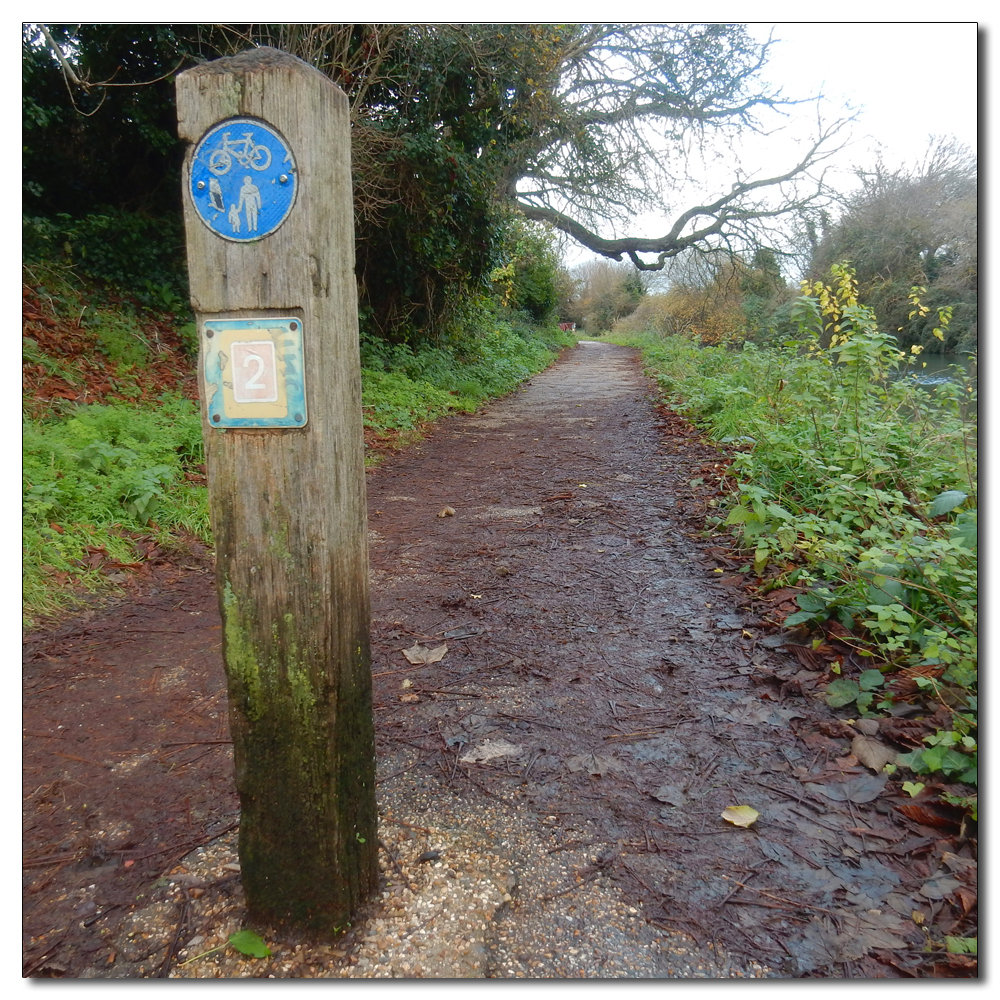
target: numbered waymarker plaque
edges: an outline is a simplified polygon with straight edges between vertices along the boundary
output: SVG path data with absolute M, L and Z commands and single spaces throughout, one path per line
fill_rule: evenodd
M 304 375 L 303 329 L 299 318 L 266 318 L 209 320 L 202 323 L 202 338 L 208 419 L 211 425 L 221 428 L 250 428 L 303 427 L 307 420 Z
M 297 187 L 296 165 L 291 149 L 277 131 L 260 120 L 248 118 L 233 118 L 218 123 L 204 135 L 195 148 L 191 164 L 190 194 L 201 221 L 220 237 L 235 242 L 252 242 L 273 233 L 286 219 L 294 204 Z

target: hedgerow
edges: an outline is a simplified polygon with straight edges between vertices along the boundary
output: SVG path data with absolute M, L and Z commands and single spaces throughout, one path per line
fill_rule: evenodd
M 109 571 L 138 560 L 136 539 L 152 537 L 168 546 L 180 532 L 211 542 L 207 495 L 202 472 L 202 430 L 197 404 L 169 391 L 149 402 L 136 379 L 145 357 L 121 356 L 126 349 L 143 349 L 142 326 L 134 315 L 109 307 L 95 314 L 96 349 L 107 358 L 104 377 L 119 395 L 135 400 L 83 405 L 62 399 L 26 401 L 23 435 L 23 597 L 25 620 L 29 625 L 75 602 L 74 593 L 107 588 Z M 484 302 L 467 307 L 441 345 L 417 350 L 376 340 L 363 343 L 362 397 L 364 425 L 376 435 L 404 431 L 418 434 L 421 426 L 449 412 L 471 412 L 488 399 L 504 395 L 551 362 L 559 348 L 575 341 L 555 327 L 533 327 L 524 316 Z M 24 362 L 60 379 L 76 393 L 94 377 L 93 364 L 83 365 L 83 354 L 49 355 L 35 339 L 24 338 Z

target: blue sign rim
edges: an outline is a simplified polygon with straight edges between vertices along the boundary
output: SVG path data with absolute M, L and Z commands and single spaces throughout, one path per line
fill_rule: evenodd
M 297 166 L 291 146 L 279 129 L 262 119 L 250 116 L 240 116 L 220 120 L 207 129 L 194 148 L 190 162 L 188 191 L 196 214 L 203 225 L 219 238 L 236 243 L 253 243 L 274 234 L 285 222 L 296 204 L 299 184 Z M 283 214 L 267 231 L 249 233 L 245 236 L 228 234 L 215 227 L 206 217 L 200 203 L 203 198 L 196 188 L 198 181 L 195 168 L 205 154 L 205 146 L 225 128 L 240 125 L 247 125 L 265 130 L 281 145 L 285 158 L 291 161 L 286 171 L 291 181 L 291 196 Z

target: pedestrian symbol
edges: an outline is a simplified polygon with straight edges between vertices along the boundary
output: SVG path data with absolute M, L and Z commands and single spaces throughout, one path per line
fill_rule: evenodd
M 203 222 L 220 237 L 237 242 L 250 242 L 271 234 L 285 221 L 294 204 L 297 186 L 296 166 L 290 147 L 274 129 L 257 119 L 235 118 L 219 122 L 204 135 L 195 148 L 191 163 L 190 191 L 194 206 Z

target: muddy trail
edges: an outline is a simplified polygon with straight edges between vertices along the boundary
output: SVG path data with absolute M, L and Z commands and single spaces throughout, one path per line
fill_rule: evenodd
M 225 948 L 199 959 L 245 923 L 234 837 L 238 814 L 228 740 L 219 619 L 208 553 L 163 554 L 125 599 L 28 638 L 25 644 L 24 975 L 48 977 L 747 977 L 865 978 L 968 975 L 974 963 L 926 947 L 958 924 L 975 899 L 976 865 L 953 817 L 914 805 L 896 781 L 857 762 L 857 740 L 881 741 L 838 720 L 822 700 L 829 665 L 806 637 L 776 629 L 792 593 L 753 599 L 727 550 L 701 537 L 705 517 L 725 464 L 679 416 L 661 408 L 631 349 L 584 341 L 510 397 L 475 415 L 444 419 L 426 440 L 388 460 L 369 477 L 373 654 L 383 891 L 355 926 L 334 942 L 308 942 L 262 928 L 273 955 L 253 960 Z M 760 814 L 748 828 L 722 818 L 737 805 Z M 440 658 L 413 666 L 402 652 L 421 648 Z

